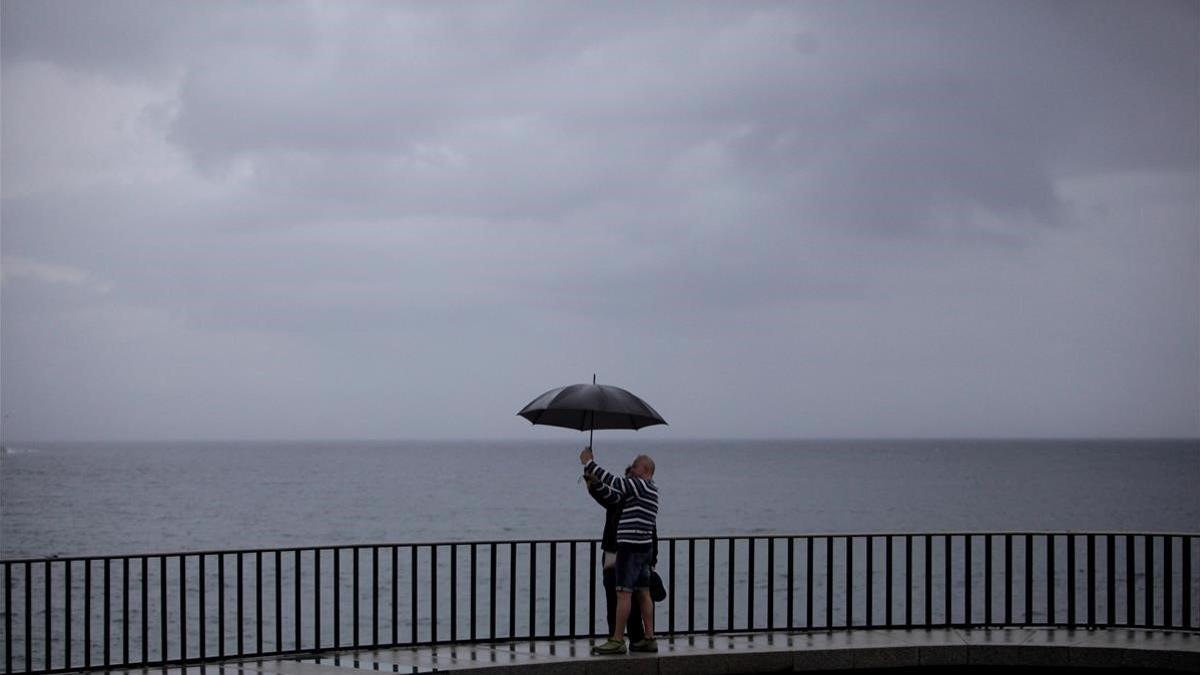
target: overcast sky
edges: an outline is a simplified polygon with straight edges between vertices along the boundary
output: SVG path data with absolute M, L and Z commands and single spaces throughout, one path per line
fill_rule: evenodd
M 2 436 L 6 442 L 57 439 L 579 438 L 577 432 L 531 426 L 514 412 L 546 389 L 591 378 L 629 388 L 655 406 L 672 425 L 638 432 L 649 437 L 1195 436 L 1200 433 L 1200 9 L 1196 2 L 973 2 L 616 3 L 81 2 L 2 0 Z

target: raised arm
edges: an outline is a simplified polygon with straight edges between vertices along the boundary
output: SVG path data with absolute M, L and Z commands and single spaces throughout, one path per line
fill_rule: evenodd
M 621 502 L 621 497 L 610 488 L 602 484 L 595 478 L 588 476 L 587 481 L 587 485 L 588 493 L 598 504 L 606 509 L 618 506 Z

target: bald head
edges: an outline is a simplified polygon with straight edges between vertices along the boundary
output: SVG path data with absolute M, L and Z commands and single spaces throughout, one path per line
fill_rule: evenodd
M 644 479 L 648 479 L 652 478 L 655 472 L 655 464 L 653 459 L 648 455 L 643 454 L 636 457 L 632 466 L 635 474 Z

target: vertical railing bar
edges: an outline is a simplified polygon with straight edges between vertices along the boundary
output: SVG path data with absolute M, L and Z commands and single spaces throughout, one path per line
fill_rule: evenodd
M 985 560 L 984 567 L 984 625 L 993 625 L 993 600 L 992 596 L 993 588 L 993 534 L 986 534 L 984 537 L 984 556 Z
M 972 610 L 972 595 L 973 567 L 972 563 L 973 543 L 973 536 L 969 534 L 963 535 L 964 547 L 964 562 L 963 567 L 964 589 L 964 611 L 962 624 L 969 628 L 973 625 Z
M 438 579 L 437 562 L 438 546 L 434 543 L 430 547 L 430 604 L 431 618 L 430 622 L 431 630 L 431 642 L 435 644 L 438 640 Z
M 509 635 L 509 639 L 513 639 L 516 634 L 516 605 L 517 583 L 517 571 L 516 567 L 517 557 L 516 542 L 510 542 L 509 547 L 509 595 L 508 599 L 509 603 L 508 621 Z
M 932 588 L 933 584 L 932 573 L 932 547 L 933 535 L 924 534 L 925 544 L 925 606 L 924 625 L 929 626 L 933 626 L 932 611 Z
M 12 616 L 13 612 L 9 609 L 12 605 L 12 562 L 4 562 L 5 572 L 5 586 L 4 590 L 6 610 L 4 614 L 5 658 L 5 673 L 14 673 L 12 662 L 13 648 Z M 68 655 L 66 666 L 70 667 L 70 660 Z M 69 636 L 68 638 L 68 651 L 69 649 Z
M 206 554 L 198 554 L 198 606 L 197 610 L 199 630 L 198 631 L 199 657 L 203 660 L 207 658 L 206 634 L 207 622 L 206 581 Z M 128 662 L 127 656 L 124 661 Z
M 52 641 L 51 637 L 52 629 L 52 572 L 50 560 L 45 560 L 43 564 L 44 638 L 44 655 L 43 670 L 52 670 Z
M 1147 535 L 1144 537 L 1145 547 L 1144 574 L 1145 584 L 1145 596 L 1144 600 L 1145 608 L 1145 625 L 1149 627 L 1155 627 L 1154 598 L 1154 556 L 1153 535 Z
M 89 668 L 91 664 L 91 640 L 92 574 L 93 560 L 89 558 L 84 560 L 84 632 L 84 664 L 85 668 Z
M 399 577 L 398 573 L 399 559 L 398 552 L 399 546 L 391 545 L 391 613 L 392 635 L 392 646 L 399 644 L 399 613 L 398 609 L 399 603 L 399 596 L 398 587 Z
M 673 538 L 669 543 L 668 556 L 668 561 L 670 582 L 668 608 L 668 634 L 675 634 L 676 587 L 677 585 L 676 566 L 676 542 Z M 572 565 L 572 577 L 574 577 Z
M 529 636 L 531 639 L 536 637 L 536 607 L 535 607 L 537 580 L 536 570 L 537 548 L 537 542 L 532 540 L 529 544 L 529 589 L 528 600 Z
M 458 623 L 457 619 L 458 609 L 458 546 L 451 543 L 450 548 L 450 640 L 458 640 Z
M 1130 626 L 1136 625 L 1136 553 L 1135 540 L 1133 534 L 1127 534 L 1124 538 L 1126 571 L 1126 620 L 1125 625 Z
M 302 610 L 301 591 L 302 569 L 302 551 L 298 547 L 294 552 L 293 588 L 294 628 L 295 637 L 294 642 L 294 646 L 296 650 L 302 649 Z M 317 619 L 314 617 L 314 626 Z
M 1163 585 L 1163 618 L 1162 625 L 1168 628 L 1174 626 L 1173 613 L 1173 536 L 1169 534 L 1163 536 L 1163 564 L 1164 568 Z
M 813 537 L 805 537 L 806 551 L 806 621 L 805 628 L 812 629 L 814 621 L 814 599 L 813 595 L 814 587 L 814 560 Z
M 371 646 L 379 646 L 379 570 L 380 562 L 379 555 L 380 547 L 376 545 L 372 547 L 372 635 Z
M 1045 536 L 1046 541 L 1047 551 L 1046 573 L 1047 575 L 1047 596 L 1046 600 L 1047 606 L 1047 624 L 1052 625 L 1056 624 L 1055 587 L 1055 559 L 1056 537 L 1052 533 Z
M 1012 625 L 1013 583 L 1012 571 L 1013 565 L 1013 539 L 1011 534 L 1005 534 L 1005 551 L 1004 576 L 1005 582 L 1004 625 Z
M 274 553 L 275 585 L 275 639 L 276 651 L 283 652 L 283 636 L 282 583 L 282 551 L 277 549 Z
M 556 637 L 556 605 L 557 571 L 556 567 L 557 553 L 557 542 L 551 541 L 549 544 L 549 573 L 548 577 L 549 593 L 549 614 L 548 618 L 549 630 L 549 637 Z
M 352 552 L 351 569 L 352 585 L 352 645 L 357 648 L 360 644 L 360 547 L 354 545 L 351 550 Z
M 341 645 L 341 568 L 342 548 L 334 547 L 331 551 L 333 560 L 333 647 L 338 649 Z
M 1028 625 L 1032 624 L 1033 593 L 1033 534 L 1026 534 L 1024 538 L 1025 542 L 1025 562 L 1024 566 L 1025 586 L 1024 624 Z
M 754 611 L 755 600 L 754 596 L 755 584 L 755 562 L 756 540 L 754 537 L 747 537 L 748 554 L 747 577 L 747 630 L 754 630 Z
M 218 658 L 223 658 L 225 655 L 225 603 L 225 553 L 217 553 L 218 581 L 218 654 Z M 144 629 L 143 631 L 143 644 L 146 638 Z M 143 618 L 145 615 L 145 605 L 143 605 Z M 146 589 L 143 585 L 143 593 Z M 144 655 L 143 661 L 147 660 Z
M 497 544 L 493 541 L 490 545 L 490 550 L 489 563 L 490 567 L 489 582 L 489 631 L 488 638 L 494 640 L 497 638 L 496 624 L 497 616 L 496 601 L 497 591 Z M 593 567 L 593 583 L 594 581 L 594 565 Z
M 1096 557 L 1095 536 L 1089 533 L 1086 540 L 1087 548 L 1087 625 L 1093 628 L 1096 624 L 1095 610 L 1096 580 Z
M 69 669 L 73 667 L 71 650 L 72 632 L 72 573 L 72 561 L 65 561 L 64 570 L 64 614 L 63 623 L 64 645 L 64 668 Z M 6 654 L 11 654 L 11 645 L 6 643 Z M 10 627 L 6 622 L 6 637 L 10 635 Z M 11 605 L 6 596 L 6 608 Z M 5 564 L 6 575 L 10 565 Z M 10 665 L 5 672 L 11 672 Z
M 313 582 L 313 613 L 314 619 L 313 623 L 314 633 L 313 648 L 320 650 L 322 645 L 322 636 L 323 616 L 321 600 L 321 573 L 322 549 L 318 547 L 313 549 L 313 567 L 314 571 Z M 279 651 L 278 646 L 275 650 Z
M 1067 558 L 1068 576 L 1067 580 L 1068 616 L 1068 624 L 1071 628 L 1077 625 L 1076 578 L 1076 534 L 1067 534 Z
M 885 622 L 886 626 L 891 627 L 893 624 L 894 584 L 893 574 L 894 550 L 893 537 L 889 535 L 885 537 L 885 566 L 886 570 L 885 593 L 886 599 Z
M 469 616 L 471 617 L 469 634 L 472 641 L 476 640 L 477 636 L 477 624 L 476 620 L 477 612 L 477 544 L 473 543 L 470 546 L 470 573 L 469 577 L 470 589 L 470 611 Z
M 169 660 L 168 645 L 168 627 L 167 616 L 168 612 L 167 591 L 167 555 L 159 556 L 160 580 L 160 638 L 161 660 L 164 664 Z
M 35 670 L 32 657 L 32 562 L 26 561 L 24 565 L 24 584 L 25 588 L 24 599 L 24 663 L 26 672 Z M 11 611 L 6 606 L 6 611 Z
M 695 633 L 695 616 L 694 607 L 696 598 L 695 593 L 695 538 L 689 538 L 688 543 L 688 557 L 689 561 L 688 582 L 688 633 Z
M 774 557 L 775 541 L 775 537 L 767 537 L 767 630 L 774 630 L 774 591 L 775 569 Z
M 951 534 L 943 535 L 944 557 L 944 624 L 948 627 L 953 625 L 953 609 L 952 602 L 953 598 L 952 577 L 952 545 Z
M 569 563 L 569 584 L 570 594 L 568 610 L 569 614 L 569 634 L 571 638 L 577 638 L 576 623 L 577 595 L 576 581 L 577 569 L 577 541 L 572 541 L 568 543 L 570 548 Z
M 1115 535 L 1109 533 L 1106 537 L 1106 591 L 1107 625 L 1112 626 L 1116 625 L 1116 591 L 1115 580 L 1116 574 Z
M 236 640 L 237 650 L 237 656 L 245 655 L 244 644 L 244 557 L 243 552 L 237 552 L 236 557 L 236 626 L 237 636 Z
M 715 632 L 715 560 L 716 540 L 715 536 L 708 539 L 709 546 L 708 557 L 708 609 L 707 617 L 708 621 L 708 632 Z
M 103 582 L 104 598 L 103 613 L 104 627 L 103 631 L 104 641 L 104 648 L 103 652 L 104 664 L 107 668 L 111 663 L 111 559 L 106 557 L 101 560 L 104 567 Z M 181 557 L 181 588 L 180 597 L 185 598 L 182 574 L 182 555 Z M 184 607 L 181 600 L 181 626 L 186 624 L 186 616 L 182 611 Z M 187 657 L 185 651 L 181 653 L 181 658 Z M 186 639 L 181 644 L 186 648 Z
M 787 537 L 788 554 L 787 559 L 788 560 L 787 587 L 786 597 L 787 605 L 786 619 L 787 623 L 787 628 L 790 630 L 794 628 L 794 622 L 795 614 L 794 610 L 795 582 L 794 566 L 795 560 L 795 537 Z
M 595 541 L 591 541 L 589 547 L 589 582 L 588 611 L 587 615 L 589 619 L 587 631 L 588 636 L 596 632 L 597 605 L 596 600 L 596 585 L 597 545 Z
M 255 645 L 257 654 L 263 654 L 263 624 L 262 620 L 263 612 L 263 596 L 262 577 L 263 573 L 262 554 L 263 552 L 260 550 L 255 552 L 255 608 L 256 612 L 255 623 Z
M 905 626 L 910 628 L 913 624 L 912 617 L 912 609 L 913 565 L 914 561 L 913 542 L 913 535 L 909 534 L 905 536 L 906 557 L 905 570 Z
M 853 627 L 853 610 L 854 606 L 853 601 L 853 563 L 854 537 L 848 535 L 845 539 L 846 572 L 845 579 L 845 596 L 846 600 L 845 615 L 846 627 L 849 628 Z
M 186 555 L 182 554 L 179 557 L 179 604 L 180 620 L 179 624 L 180 630 L 180 660 L 187 660 L 187 607 L 186 600 L 187 596 L 186 587 Z M 108 576 L 107 571 L 108 563 L 106 560 L 106 569 L 105 582 L 107 595 Z M 106 643 L 108 642 L 107 627 L 108 621 L 106 615 Z M 106 666 L 108 661 L 107 647 L 105 658 Z
M 873 616 L 873 587 L 874 549 L 873 547 L 874 537 L 869 535 L 866 538 L 866 574 L 867 578 L 866 582 L 865 599 L 865 625 L 869 627 L 874 625 Z
M 1181 539 L 1182 547 L 1182 565 L 1181 576 L 1182 586 L 1181 591 L 1182 609 L 1182 628 L 1189 628 L 1193 626 L 1192 618 L 1191 583 L 1192 538 L 1184 535 Z
M 825 628 L 832 629 L 833 625 L 832 613 L 833 607 L 834 585 L 833 563 L 834 555 L 834 537 L 829 535 L 826 539 L 826 562 L 825 577 L 826 599 Z
M 416 545 L 410 545 L 410 567 L 411 565 L 410 594 L 411 630 L 411 643 L 416 644 L 418 641 L 418 587 L 419 580 L 418 557 L 418 550 Z
M 731 631 L 734 629 L 735 605 L 735 598 L 734 594 L 735 586 L 736 548 L 736 539 L 730 536 L 727 540 L 728 567 L 727 572 L 727 629 Z

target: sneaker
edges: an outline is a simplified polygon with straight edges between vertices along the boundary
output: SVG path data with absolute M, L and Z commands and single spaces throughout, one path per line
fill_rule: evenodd
M 652 638 L 644 639 L 630 645 L 629 650 L 637 652 L 646 652 L 657 653 L 658 649 L 656 640 Z
M 618 655 L 627 653 L 625 641 L 619 641 L 610 639 L 602 644 L 593 646 L 591 650 L 593 654 L 602 655 Z

